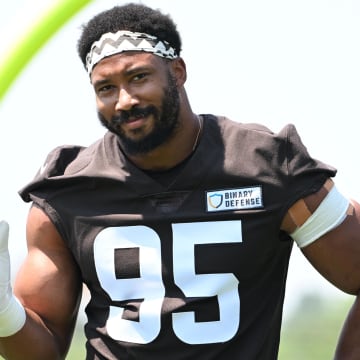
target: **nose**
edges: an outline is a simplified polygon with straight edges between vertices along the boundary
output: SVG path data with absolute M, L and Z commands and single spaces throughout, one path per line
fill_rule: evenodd
M 138 102 L 137 98 L 126 89 L 124 88 L 120 88 L 116 104 L 116 111 L 130 110 L 134 105 L 138 104 Z

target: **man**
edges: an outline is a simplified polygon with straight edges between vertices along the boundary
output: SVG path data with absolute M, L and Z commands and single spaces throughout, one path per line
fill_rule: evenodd
M 89 147 L 61 146 L 52 151 L 32 182 L 20 191 L 22 198 L 33 203 L 27 221 L 28 254 L 17 276 L 13 293 L 9 284 L 9 261 L 6 243 L 8 228 L 2 223 L 0 269 L 0 352 L 8 359 L 60 359 L 66 356 L 77 316 L 83 282 L 88 287 L 91 296 L 86 312 L 87 359 L 277 359 L 287 267 L 294 240 L 309 260 L 327 279 L 346 292 L 357 295 L 360 287 L 360 243 L 359 204 L 342 197 L 331 179 L 336 173 L 335 169 L 310 157 L 293 126 L 288 124 L 278 135 L 259 125 L 239 124 L 223 117 L 193 114 L 185 91 L 186 67 L 181 56 L 181 40 L 175 25 L 169 17 L 143 5 L 128 4 L 98 14 L 85 25 L 78 44 L 78 51 L 94 88 L 100 122 L 109 130 L 104 137 Z M 359 307 L 356 301 L 344 327 L 336 355 L 338 359 L 358 359 L 360 355 L 358 319 Z

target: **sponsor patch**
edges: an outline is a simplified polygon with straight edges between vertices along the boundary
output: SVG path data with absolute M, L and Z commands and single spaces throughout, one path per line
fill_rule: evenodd
M 254 186 L 252 187 L 241 188 L 233 189 L 226 189 L 206 192 L 207 210 L 209 212 L 223 211 L 234 210 L 242 210 L 246 209 L 259 208 L 263 207 L 262 190 L 261 186 Z

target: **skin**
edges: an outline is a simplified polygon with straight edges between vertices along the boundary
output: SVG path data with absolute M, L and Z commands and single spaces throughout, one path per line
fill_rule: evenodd
M 16 278 L 14 291 L 25 307 L 27 314 L 26 325 L 15 335 L 0 339 L 0 353 L 7 359 L 47 360 L 64 359 L 70 344 L 79 307 L 82 285 L 78 269 L 71 254 L 50 219 L 38 208 L 32 206 L 27 221 L 27 234 L 28 254 Z M 112 56 L 101 61 L 94 69 L 91 80 L 95 90 L 97 106 L 105 121 L 109 121 L 116 115 L 137 106 L 142 107 L 153 105 L 161 112 L 162 100 L 170 72 L 176 81 L 176 85 L 179 92 L 179 104 L 178 125 L 174 133 L 167 141 L 145 154 L 127 154 L 128 158 L 137 166 L 143 169 L 161 170 L 171 168 L 186 158 L 191 153 L 199 128 L 196 116 L 191 109 L 184 88 L 186 77 L 186 68 L 182 58 L 168 62 L 154 55 L 142 53 L 125 53 Z M 358 295 L 360 286 L 360 205 L 354 201 L 347 217 L 342 224 L 303 249 L 303 253 L 314 267 L 327 279 L 339 288 L 348 293 Z M 360 301 L 357 299 L 349 314 L 340 337 L 335 360 L 351 360 L 360 358 L 360 329 L 358 324 L 360 316 Z M 157 119 L 154 115 L 135 118 L 121 124 L 121 132 L 126 136 L 137 141 L 150 134 L 155 127 Z M 317 193 L 303 199 L 310 210 L 314 211 L 326 194 L 323 188 Z M 281 228 L 290 233 L 294 230 L 294 224 L 287 213 Z

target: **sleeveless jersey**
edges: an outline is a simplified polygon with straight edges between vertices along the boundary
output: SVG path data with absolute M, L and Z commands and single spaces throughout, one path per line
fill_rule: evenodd
M 293 125 L 288 125 L 277 134 L 260 125 L 242 124 L 211 115 L 204 115 L 204 129 L 197 149 L 175 174 L 163 174 L 167 181 L 161 181 L 162 173 L 154 176 L 135 167 L 121 152 L 117 137 L 108 131 L 100 140 L 88 147 L 70 146 L 58 147 L 52 151 L 32 182 L 21 190 L 20 194 L 25 201 L 32 201 L 51 218 L 75 258 L 91 296 L 86 311 L 88 320 L 85 326 L 87 341 L 87 359 L 173 359 L 221 359 L 268 360 L 277 358 L 286 278 L 292 242 L 289 236 L 280 231 L 281 222 L 288 208 L 297 200 L 318 190 L 327 178 L 335 175 L 335 169 L 309 156 Z

